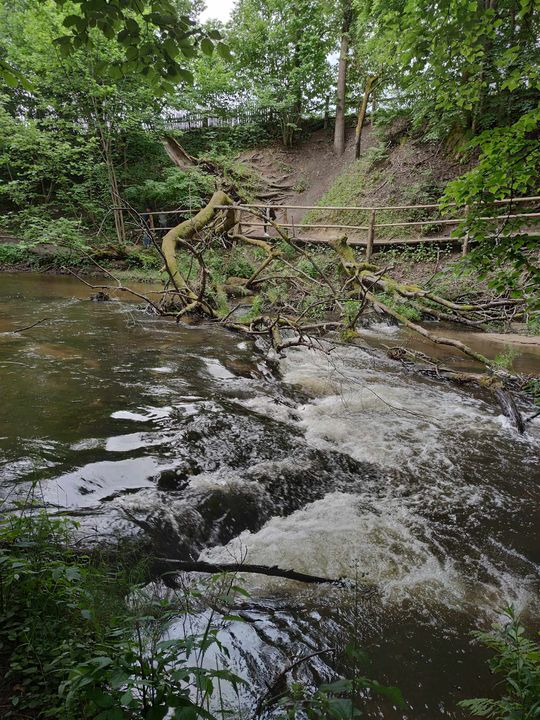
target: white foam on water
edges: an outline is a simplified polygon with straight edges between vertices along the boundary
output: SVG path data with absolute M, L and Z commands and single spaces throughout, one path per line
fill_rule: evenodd
M 161 367 L 156 367 L 150 368 L 150 371 L 159 374 L 169 374 L 174 373 L 174 369 L 170 366 L 159 366 Z
M 359 330 L 360 335 L 373 335 L 380 336 L 381 334 L 386 335 L 391 335 L 398 334 L 401 330 L 400 326 L 386 322 L 378 322 L 368 325 L 370 326 L 363 327 Z
M 110 416 L 114 419 L 125 420 L 130 420 L 136 422 L 145 422 L 162 419 L 170 416 L 173 410 L 172 406 L 166 406 L 162 407 L 144 407 L 142 412 L 136 412 L 128 410 L 122 410 L 113 412 Z
M 270 566 L 277 564 L 283 568 L 336 579 L 341 577 L 354 578 L 358 576 L 363 583 L 375 584 L 381 593 L 384 604 L 398 605 L 410 601 L 429 607 L 443 606 L 456 610 L 483 611 L 491 615 L 510 601 L 524 607 L 530 603 L 532 591 L 510 574 L 491 568 L 489 580 L 477 580 L 463 574 L 456 563 L 438 543 L 427 520 L 413 512 L 398 498 L 375 499 L 334 492 L 287 517 L 274 517 L 257 533 L 245 531 L 225 546 L 206 549 L 200 558 L 213 562 L 231 562 L 231 559 Z M 284 580 L 251 574 L 247 581 L 253 592 L 262 591 L 265 595 L 274 588 L 283 586 Z
M 361 349 L 353 347 L 326 354 L 305 348 L 296 349 L 283 360 L 281 366 L 285 382 L 300 386 L 315 397 L 295 410 L 308 443 L 318 448 L 339 450 L 359 460 L 375 463 L 380 466 L 401 468 L 405 465 L 412 469 L 424 461 L 434 460 L 451 465 L 455 452 L 456 435 L 461 435 L 469 442 L 488 433 L 514 432 L 501 419 L 495 408 L 464 393 L 460 393 L 444 385 L 419 381 L 398 371 L 395 366 L 388 366 L 384 359 L 376 359 Z
M 235 379 L 237 377 L 227 369 L 218 359 L 214 358 L 203 358 L 204 363 L 207 371 L 213 378 L 221 380 Z
M 291 423 L 298 420 L 295 409 L 283 403 L 279 402 L 274 397 L 263 395 L 258 395 L 248 399 L 236 399 L 235 402 L 240 405 L 257 413 L 281 422 Z

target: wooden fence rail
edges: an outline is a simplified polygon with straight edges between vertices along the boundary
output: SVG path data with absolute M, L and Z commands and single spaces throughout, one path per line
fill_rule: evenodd
M 317 237 L 299 237 L 298 233 L 304 230 L 328 231 L 333 230 L 366 232 L 366 238 L 349 238 L 348 244 L 366 246 L 366 259 L 371 259 L 375 245 L 431 243 L 461 243 L 463 255 L 467 253 L 469 245 L 469 237 L 433 236 L 390 238 L 377 238 L 377 229 L 434 226 L 457 226 L 464 220 L 464 216 L 451 218 L 435 217 L 430 219 L 414 220 L 400 220 L 393 222 L 377 222 L 377 213 L 389 211 L 434 210 L 440 211 L 440 204 L 427 204 L 384 206 L 329 206 L 275 205 L 258 203 L 250 204 L 241 203 L 234 206 L 237 216 L 237 231 L 256 237 L 270 238 L 273 222 L 280 228 L 292 231 L 294 238 L 303 242 L 320 244 L 329 243 L 328 239 Z M 367 225 L 340 223 L 308 223 L 291 221 L 288 217 L 289 210 L 301 211 L 362 212 L 367 213 Z M 539 207 L 533 207 L 530 212 L 512 212 L 514 205 L 530 203 L 536 206 L 540 205 L 540 196 L 524 197 L 498 200 L 483 204 L 486 209 L 495 206 L 509 206 L 509 212 L 498 215 L 485 215 L 480 218 L 487 222 L 504 222 L 508 220 L 525 218 L 534 223 L 540 218 Z M 180 208 L 169 211 L 154 211 L 146 213 L 147 217 L 175 215 L 177 219 L 198 212 L 200 208 Z M 162 222 L 156 227 L 152 220 L 152 224 L 157 230 L 164 231 L 172 229 Z M 231 206 L 215 206 L 219 209 L 231 210 Z M 260 227 L 264 230 L 263 234 L 256 234 Z M 455 203 L 447 207 L 458 207 Z

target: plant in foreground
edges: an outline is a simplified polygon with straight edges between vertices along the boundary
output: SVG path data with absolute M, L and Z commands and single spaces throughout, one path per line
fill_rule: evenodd
M 475 634 L 480 643 L 496 652 L 489 664 L 492 672 L 503 676 L 502 696 L 499 700 L 488 698 L 477 698 L 464 700 L 460 703 L 461 707 L 468 709 L 473 716 L 485 717 L 497 720 L 532 720 L 540 717 L 540 643 L 528 639 L 513 609 L 508 607 L 504 612 L 508 619 L 508 623 L 496 625 L 491 632 L 479 632 Z

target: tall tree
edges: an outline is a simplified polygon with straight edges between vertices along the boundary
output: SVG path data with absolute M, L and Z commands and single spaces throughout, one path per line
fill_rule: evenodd
M 171 91 L 178 80 L 191 81 L 191 73 L 186 67 L 186 58 L 194 57 L 199 49 L 209 53 L 216 47 L 219 54 L 225 58 L 231 57 L 228 48 L 221 40 L 221 34 L 214 28 L 204 29 L 195 22 L 193 10 L 199 9 L 200 2 L 187 0 L 105 0 L 70 0 L 46 0 L 54 2 L 64 13 L 63 27 L 53 40 L 56 47 L 66 55 L 83 47 L 91 47 L 100 35 L 109 40 L 115 39 L 124 49 L 125 53 L 119 64 L 123 72 L 138 72 L 148 81 Z M 6 55 L 5 49 L 0 46 L 0 77 L 9 86 L 31 88 L 31 80 Z
M 324 0 L 240 0 L 232 18 L 230 44 L 235 51 L 237 73 L 248 94 L 261 106 L 271 107 L 276 111 L 280 121 L 283 141 L 286 146 L 292 145 L 303 112 L 309 111 L 322 102 L 330 82 L 328 56 L 332 43 L 330 8 Z
M 126 75 L 120 67 L 127 51 L 113 39 L 109 40 L 97 31 L 90 33 L 92 43 L 83 49 L 75 50 L 63 57 L 57 52 L 50 53 L 54 38 L 61 34 L 66 18 L 53 2 L 38 3 L 31 0 L 20 0 L 15 13 L 11 4 L 3 0 L 0 4 L 0 41 L 9 51 L 9 61 L 27 77 L 32 77 L 33 89 L 31 93 L 18 89 L 12 90 L 4 104 L 5 111 L 12 116 L 13 126 L 22 125 L 20 137 L 25 135 L 25 126 L 32 127 L 37 143 L 48 133 L 52 146 L 72 147 L 74 155 L 94 156 L 93 163 L 103 169 L 110 198 L 108 205 L 113 218 L 117 237 L 121 243 L 126 239 L 117 167 L 121 161 L 121 148 L 128 128 L 151 122 L 161 103 L 160 99 L 148 85 L 140 83 L 135 75 Z M 64 173 L 56 167 L 57 177 L 52 177 L 46 200 L 51 201 Z M 88 169 L 85 165 L 78 170 L 70 164 L 73 179 Z M 26 176 L 19 164 L 19 181 Z M 28 167 L 26 182 L 32 173 Z M 32 136 L 26 132 L 27 141 Z
M 350 36 L 351 28 L 353 21 L 353 7 L 352 0 L 341 0 L 340 7 L 342 18 L 338 71 L 336 105 L 336 113 L 334 137 L 334 150 L 337 155 L 343 155 L 345 147 L 345 126 L 346 104 L 347 82 L 347 73 L 349 57 Z

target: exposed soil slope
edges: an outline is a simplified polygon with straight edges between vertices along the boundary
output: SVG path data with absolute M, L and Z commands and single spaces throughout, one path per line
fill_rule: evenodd
M 354 160 L 354 129 L 347 128 L 345 152 L 340 158 L 333 153 L 333 138 L 330 130 L 318 130 L 292 148 L 285 148 L 280 145 L 266 147 L 243 153 L 238 158 L 251 169 L 276 185 L 282 184 L 284 192 L 268 200 L 270 204 L 305 205 L 316 205 L 332 186 L 333 182 Z M 364 128 L 363 147 L 366 150 L 374 144 L 374 134 L 370 126 Z M 303 210 L 290 210 L 287 216 L 291 222 L 300 223 L 305 213 Z
M 271 205 L 334 206 L 357 206 L 372 207 L 434 203 L 438 201 L 448 181 L 463 173 L 468 168 L 442 143 L 422 142 L 408 136 L 407 127 L 374 128 L 368 123 L 363 132 L 361 160 L 354 160 L 354 128 L 348 128 L 345 154 L 340 157 L 335 157 L 331 131 L 318 130 L 290 150 L 277 145 L 242 153 L 238 158 L 265 184 L 271 184 L 274 191 L 261 197 Z M 291 223 L 366 225 L 369 218 L 367 212 L 289 209 L 286 213 L 279 213 L 279 220 Z M 435 223 L 428 226 L 377 229 L 378 242 L 393 242 L 397 239 L 422 237 L 426 235 L 447 238 L 453 228 Z M 383 211 L 377 213 L 377 223 L 417 220 L 436 220 L 437 213 L 429 210 Z M 341 234 L 341 230 L 321 230 L 312 228 L 297 232 L 297 236 L 326 240 Z M 366 241 L 366 231 L 346 231 L 351 240 Z

